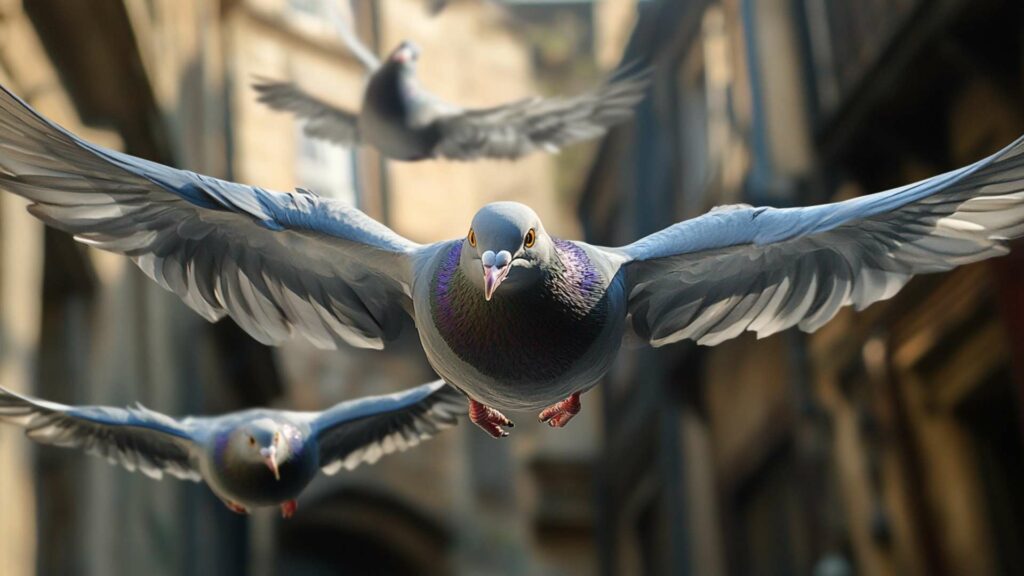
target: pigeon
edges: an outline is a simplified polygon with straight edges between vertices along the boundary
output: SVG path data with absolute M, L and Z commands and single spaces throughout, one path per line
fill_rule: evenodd
M 254 508 L 279 505 L 283 517 L 292 517 L 297 507 L 296 499 L 321 469 L 330 476 L 343 468 L 350 470 L 363 463 L 372 464 L 385 454 L 406 450 L 456 424 L 464 403 L 463 395 L 440 380 L 394 394 L 342 402 L 322 412 L 293 412 L 258 408 L 214 417 L 188 417 L 179 420 L 143 407 L 69 406 L 17 394 L 0 387 L 0 421 L 22 426 L 29 438 L 42 444 L 81 449 L 132 471 L 138 470 L 156 480 L 165 473 L 188 481 L 205 482 L 230 510 L 244 515 Z
M 938 272 L 1007 253 L 1007 240 L 1024 234 L 1024 138 L 969 166 L 902 187 L 831 204 L 786 208 L 728 205 L 678 223 L 622 247 L 604 247 L 549 236 L 536 212 L 513 201 L 484 205 L 458 238 L 423 245 L 411 242 L 344 202 L 302 191 L 278 192 L 178 170 L 87 143 L 49 122 L 4 89 L 0 95 L 0 188 L 30 199 L 29 212 L 97 248 L 128 255 L 152 279 L 211 321 L 228 315 L 258 341 L 272 346 L 296 334 L 327 350 L 344 344 L 378 349 L 395 339 L 411 315 L 428 360 L 441 378 L 467 395 L 469 418 L 493 437 L 506 436 L 512 423 L 500 410 L 540 410 L 540 419 L 554 427 L 564 427 L 581 409 L 580 395 L 602 380 L 625 337 L 657 347 L 686 339 L 712 346 L 751 330 L 761 338 L 794 326 L 814 332 L 845 306 L 863 307 L 894 295 L 914 274 Z
M 530 98 L 486 109 L 463 109 L 444 102 L 421 87 L 415 75 L 419 49 L 407 40 L 399 45 L 369 79 L 360 112 L 356 114 L 341 110 L 307 93 L 292 83 L 260 79 L 254 85 L 261 102 L 276 110 L 291 112 L 305 121 L 305 132 L 311 137 L 328 140 L 349 147 L 365 144 L 375 147 L 386 157 L 404 162 L 436 158 L 465 161 L 489 158 L 513 160 L 538 150 L 556 152 L 570 144 L 600 136 L 610 127 L 628 118 L 636 104 L 643 99 L 648 83 L 648 73 L 625 74 L 589 92 L 569 98 Z

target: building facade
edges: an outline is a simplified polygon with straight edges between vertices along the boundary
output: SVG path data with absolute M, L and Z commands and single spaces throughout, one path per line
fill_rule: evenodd
M 859 313 L 848 310 L 811 336 L 791 330 L 759 341 L 749 334 L 710 349 L 687 344 L 625 352 L 605 385 L 604 444 L 598 463 L 598 547 L 605 574 L 1014 574 L 1024 570 L 1024 501 L 1016 491 L 1024 465 L 1022 434 L 1022 247 L 1018 244 L 1011 256 L 913 280 L 899 295 Z M 884 1 L 698 0 L 644 3 L 625 58 L 650 58 L 658 67 L 652 92 L 633 125 L 616 130 L 604 141 L 579 204 L 587 239 L 600 244 L 622 244 L 720 204 L 804 205 L 883 190 L 961 166 L 1001 148 L 1024 131 L 1021 5 L 1006 1 Z

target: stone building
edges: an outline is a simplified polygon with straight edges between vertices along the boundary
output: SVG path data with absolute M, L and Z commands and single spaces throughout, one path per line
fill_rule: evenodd
M 258 105 L 249 85 L 256 76 L 292 80 L 325 100 L 353 110 L 358 106 L 365 74 L 340 41 L 339 27 L 352 27 L 380 55 L 407 37 L 423 47 L 420 74 L 428 88 L 463 105 L 489 105 L 537 93 L 529 50 L 500 6 L 477 0 L 452 1 L 434 18 L 420 0 L 94 0 L 83 2 L 1 0 L 0 5 L 0 80 L 46 115 L 89 140 L 175 166 L 276 189 L 304 186 L 351 202 L 417 242 L 463 236 L 474 211 L 487 201 L 514 198 L 534 206 L 555 233 L 575 234 L 574 220 L 554 191 L 554 161 L 540 154 L 516 163 L 386 163 L 371 150 L 346 150 L 306 138 L 296 120 Z M 290 573 L 483 573 L 497 565 L 510 574 L 594 572 L 590 506 L 586 464 L 598 448 L 598 410 L 563 431 L 551 433 L 524 414 L 511 441 L 497 443 L 468 425 L 378 465 L 314 482 L 292 521 L 280 522 L 272 510 L 244 518 L 229 514 L 205 487 L 170 480 L 157 483 L 76 453 L 32 447 L 14 428 L 0 426 L 0 570 L 4 575 L 69 574 Z M 215 413 L 258 404 L 315 409 L 348 397 L 391 391 L 433 379 L 412 333 L 387 352 L 356 351 L 320 352 L 300 341 L 273 351 L 254 342 L 228 320 L 211 326 L 149 281 L 123 258 L 85 248 L 27 216 L 20 199 L 0 194 L 0 385 L 63 402 L 122 404 L 138 401 L 168 413 Z
M 1022 430 L 1024 245 L 1011 256 L 913 280 L 898 296 L 859 313 L 847 310 L 813 336 L 789 331 L 758 341 L 750 334 L 710 349 L 686 344 L 624 353 L 604 389 L 606 443 L 599 458 L 598 547 L 604 574 L 1016 574 L 1024 570 L 1024 500 L 1016 488 L 1024 481 Z M 1024 132 L 1022 6 L 1013 1 L 679 0 L 644 3 L 624 58 L 650 57 L 658 66 L 655 84 L 634 125 L 616 130 L 604 141 L 579 205 L 586 238 L 600 244 L 622 244 L 719 204 L 802 205 L 882 190 L 961 166 L 997 150 Z

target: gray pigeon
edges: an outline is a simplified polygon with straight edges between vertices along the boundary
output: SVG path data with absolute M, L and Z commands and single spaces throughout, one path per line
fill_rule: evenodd
M 445 103 L 422 88 L 415 75 L 418 48 L 404 41 L 372 75 L 365 91 L 361 111 L 358 115 L 341 110 L 308 94 L 293 84 L 261 80 L 253 86 L 259 93 L 259 100 L 274 109 L 291 112 L 305 120 L 306 134 L 347 146 L 366 144 L 376 147 L 384 156 L 398 160 L 413 161 L 434 158 L 469 160 L 484 158 L 515 159 L 540 149 L 555 152 L 570 144 L 600 136 L 611 126 L 628 118 L 636 104 L 643 98 L 648 82 L 646 73 L 624 76 L 590 92 L 567 99 L 530 98 L 491 108 L 468 110 Z
M 396 336 L 405 315 L 412 315 L 431 365 L 447 382 L 468 394 L 471 419 L 495 437 L 512 424 L 497 409 L 544 409 L 540 419 L 561 427 L 579 411 L 579 395 L 602 379 L 627 331 L 657 347 L 685 339 L 712 346 L 748 330 L 764 337 L 795 325 L 809 332 L 819 328 L 847 304 L 860 308 L 893 295 L 915 274 L 937 272 L 1006 253 L 1005 240 L 1024 234 L 1024 139 L 975 164 L 907 186 L 838 203 L 800 208 L 727 206 L 676 224 L 622 248 L 606 248 L 550 237 L 536 214 L 524 205 L 504 201 L 481 208 L 464 237 L 425 245 L 414 244 L 344 203 L 300 191 L 284 193 L 233 183 L 159 165 L 85 142 L 52 124 L 5 90 L 0 95 L 0 188 L 29 198 L 31 213 L 86 243 L 131 257 L 149 276 L 211 321 L 228 315 L 259 342 L 276 344 L 297 332 L 324 349 L 343 343 L 378 349 Z
M 383 455 L 408 449 L 456 424 L 456 415 L 463 411 L 464 396 L 440 380 L 395 394 L 342 402 L 323 412 L 292 412 L 257 408 L 216 417 L 173 418 L 140 406 L 125 409 L 100 406 L 69 406 L 31 398 L 0 388 L 0 420 L 24 427 L 29 438 L 43 444 L 80 449 L 159 480 L 164 473 L 183 479 L 206 482 L 215 494 L 233 511 L 244 514 L 254 507 L 279 505 L 283 516 L 290 517 L 296 509 L 296 499 L 320 470 L 333 475 L 343 467 L 350 470 L 363 463 L 374 463 Z

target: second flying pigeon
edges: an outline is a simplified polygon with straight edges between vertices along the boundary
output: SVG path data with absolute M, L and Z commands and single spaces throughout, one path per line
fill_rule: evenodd
M 165 473 L 185 480 L 205 481 L 217 496 L 234 512 L 245 514 L 255 507 L 278 505 L 286 518 L 295 513 L 296 499 L 321 469 L 328 475 L 366 463 L 373 463 L 383 455 L 405 450 L 456 424 L 463 397 L 458 391 L 438 381 L 397 393 L 343 402 L 321 412 L 297 412 L 256 408 L 215 417 L 192 417 L 177 419 L 142 407 L 70 406 L 24 396 L 0 388 L 0 421 L 22 426 L 29 438 L 43 444 L 80 449 L 158 480 Z
M 424 89 L 415 75 L 419 49 L 410 42 L 402 42 L 370 77 L 359 113 L 350 113 L 330 105 L 287 82 L 261 81 L 255 84 L 260 101 L 277 110 L 291 112 L 305 121 L 306 134 L 347 146 L 372 145 L 388 158 L 407 161 L 441 158 L 466 161 L 486 158 L 516 159 L 538 150 L 555 152 L 568 145 L 602 135 L 610 127 L 628 118 L 636 104 L 643 98 L 647 85 L 647 73 L 623 76 L 587 93 L 567 98 L 529 98 L 490 108 L 464 109 L 445 102 Z

